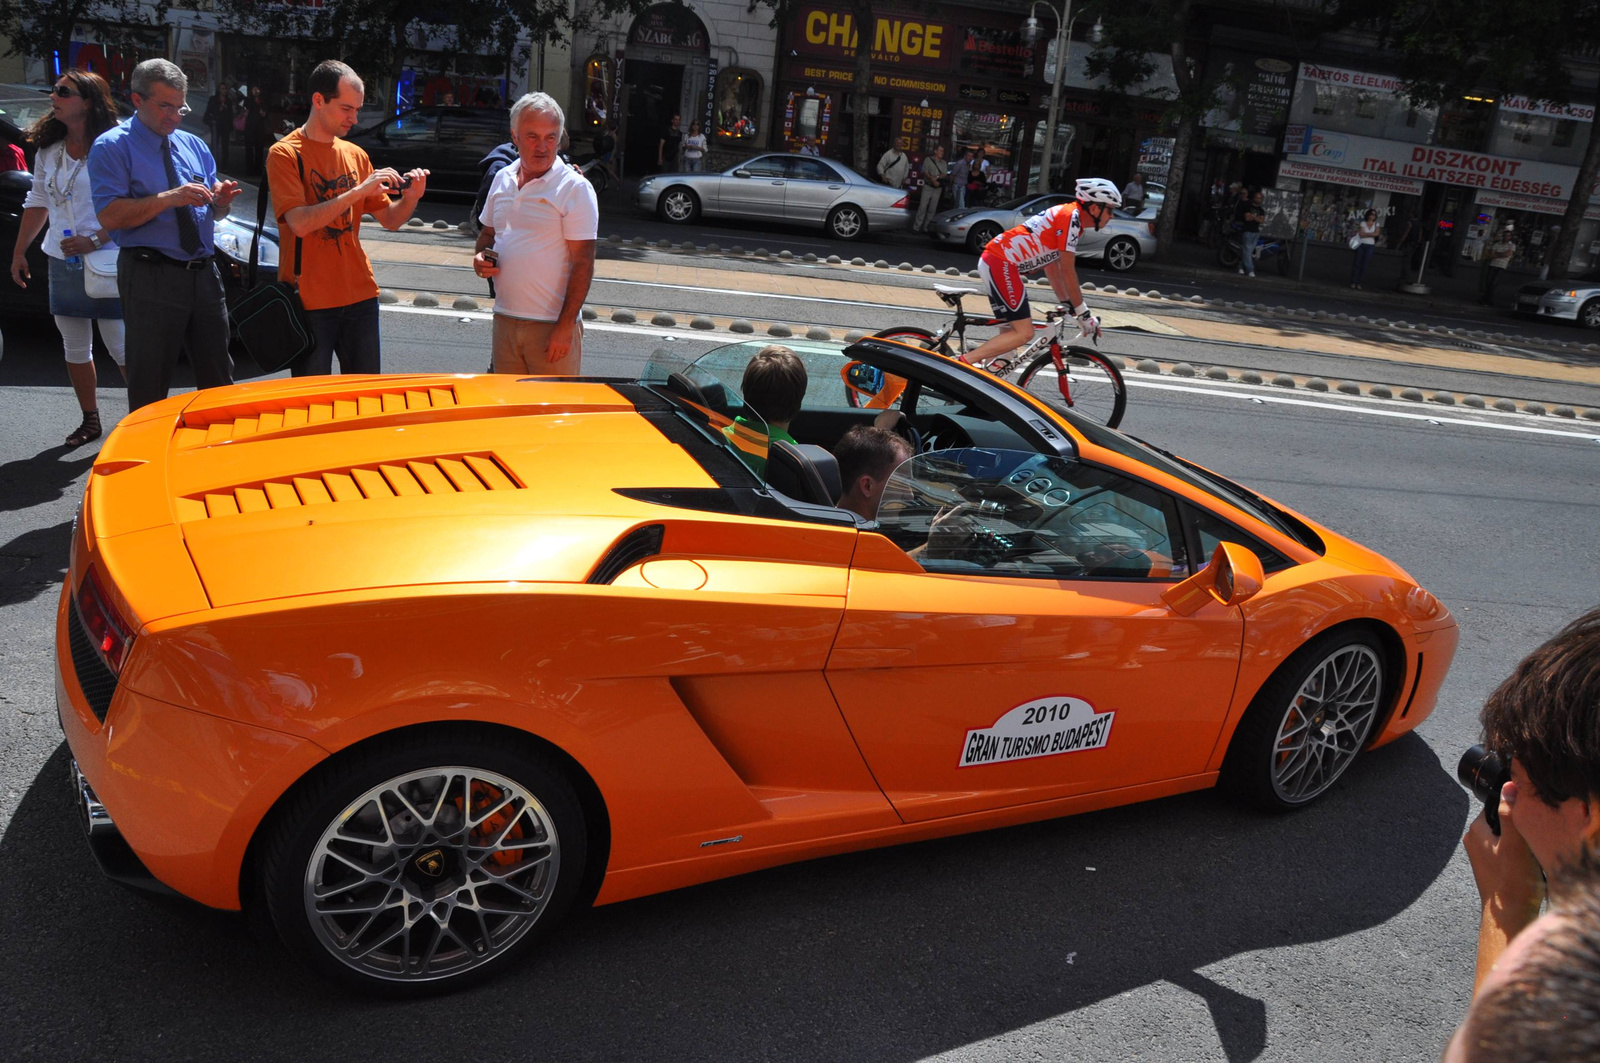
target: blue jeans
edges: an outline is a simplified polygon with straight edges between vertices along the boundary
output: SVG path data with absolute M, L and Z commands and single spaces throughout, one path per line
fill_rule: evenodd
M 1259 232 L 1243 232 L 1242 236 L 1241 251 L 1241 266 L 1248 275 L 1255 276 L 1254 264 L 1256 247 L 1260 237 Z
M 291 366 L 292 376 L 324 375 L 332 373 L 332 358 L 337 352 L 341 373 L 381 373 L 378 301 L 374 298 L 344 306 L 305 311 L 316 345 L 312 351 Z
M 1362 281 L 1367 268 L 1375 251 L 1375 244 L 1362 242 L 1355 250 L 1351 281 L 1352 285 L 1359 285 Z

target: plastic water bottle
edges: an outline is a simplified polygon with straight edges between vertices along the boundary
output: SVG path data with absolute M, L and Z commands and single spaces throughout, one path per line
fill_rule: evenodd
M 78 270 L 83 270 L 83 264 L 81 256 L 74 255 L 66 258 L 65 261 L 69 269 Z M 64 240 L 73 236 L 73 232 L 69 227 L 62 230 Z

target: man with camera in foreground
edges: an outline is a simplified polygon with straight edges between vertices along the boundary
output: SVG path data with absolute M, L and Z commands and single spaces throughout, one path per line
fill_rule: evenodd
M 1527 657 L 1490 696 L 1481 714 L 1485 749 L 1470 750 L 1459 771 L 1488 802 L 1463 839 L 1482 902 L 1475 984 L 1475 1012 L 1506 974 L 1497 964 L 1521 967 L 1552 933 L 1548 921 L 1573 921 L 1558 910 L 1540 920 L 1539 914 L 1547 893 L 1547 880 L 1565 874 L 1593 883 L 1595 875 L 1580 868 L 1593 863 L 1592 848 L 1600 844 L 1600 609 L 1578 618 Z M 1471 1051 L 1471 1015 L 1451 1048 Z M 1543 929 L 1527 942 L 1512 943 L 1537 920 Z M 1552 1014 L 1550 1032 L 1558 1032 L 1569 1019 Z

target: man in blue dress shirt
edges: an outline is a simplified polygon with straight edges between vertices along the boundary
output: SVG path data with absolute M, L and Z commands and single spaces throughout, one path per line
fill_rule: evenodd
M 130 411 L 166 397 L 179 354 L 186 348 L 200 388 L 230 384 L 229 324 L 221 277 L 213 261 L 215 220 L 225 216 L 240 189 L 238 182 L 218 179 L 213 156 L 203 140 L 178 128 L 186 107 L 187 77 L 174 63 L 153 58 L 135 66 L 130 84 L 136 115 L 100 136 L 91 149 L 88 165 L 95 208 L 102 227 L 117 231 L 119 295 L 123 301 L 127 336 L 126 370 Z

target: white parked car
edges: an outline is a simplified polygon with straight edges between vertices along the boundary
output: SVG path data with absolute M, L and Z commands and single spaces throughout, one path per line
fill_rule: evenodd
M 1053 206 L 1071 201 L 1073 196 L 1065 194 L 1046 194 L 1021 197 L 993 207 L 950 210 L 936 216 L 928 231 L 940 242 L 962 244 L 973 254 L 979 254 L 987 243 L 1002 232 Z M 1140 213 L 1122 210 L 1099 231 L 1085 229 L 1080 237 L 1077 258 L 1087 260 L 1102 259 L 1108 268 L 1120 272 L 1132 269 L 1142 257 L 1155 253 L 1154 221 L 1159 205 L 1147 203 Z

